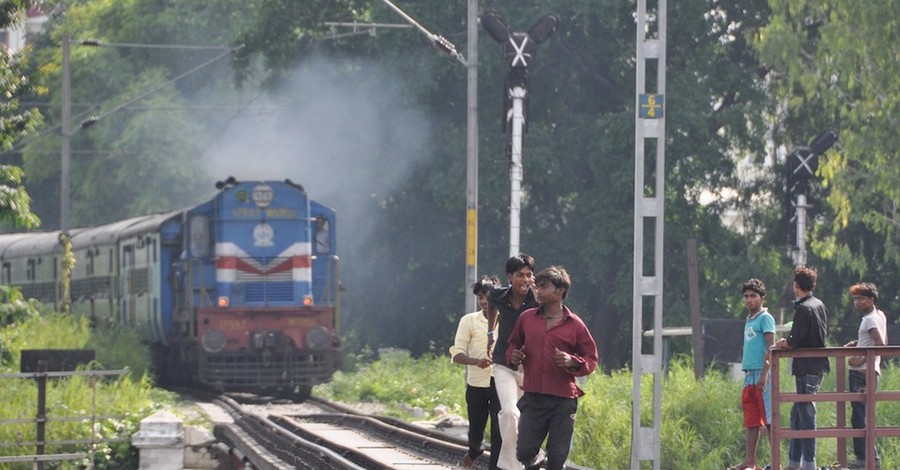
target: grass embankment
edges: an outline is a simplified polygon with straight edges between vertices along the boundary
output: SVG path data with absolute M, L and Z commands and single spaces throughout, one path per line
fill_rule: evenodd
M 0 334 L 0 373 L 18 373 L 20 369 L 20 351 L 24 349 L 95 349 L 96 361 L 87 367 L 93 369 L 130 369 L 129 373 L 121 377 L 101 378 L 94 383 L 89 377 L 80 376 L 48 380 L 46 398 L 48 418 L 77 418 L 70 421 L 50 421 L 46 428 L 46 440 L 82 440 L 91 438 L 91 414 L 117 417 L 97 421 L 93 429 L 95 438 L 115 438 L 125 440 L 119 443 L 102 444 L 95 450 L 94 469 L 137 468 L 136 456 L 130 446 L 131 435 L 138 429 L 140 420 L 175 400 L 172 394 L 153 387 L 147 375 L 151 354 L 134 334 L 125 330 L 91 329 L 86 320 L 55 314 L 37 315 L 36 311 L 20 313 L 4 316 Z M 9 443 L 35 440 L 35 417 L 37 410 L 37 387 L 33 379 L 3 378 L 0 384 L 0 420 L 32 420 L 28 423 L 0 425 L 0 442 Z M 0 455 L 27 455 L 36 452 L 33 444 L 0 448 Z M 87 444 L 66 445 L 47 445 L 46 454 L 84 451 Z M 54 468 L 85 468 L 89 461 L 71 461 Z M 32 464 L 26 463 L 5 468 L 30 468 Z
M 672 363 L 662 388 L 661 468 L 667 469 L 720 470 L 743 461 L 744 431 L 739 399 L 741 383 L 732 380 L 723 373 L 711 371 L 700 381 L 695 380 L 689 359 L 683 358 Z M 428 412 L 438 405 L 447 405 L 453 413 L 465 416 L 463 367 L 450 363 L 450 358 L 432 356 L 414 359 L 403 353 L 392 352 L 371 363 L 360 366 L 357 372 L 336 374 L 332 383 L 317 387 L 314 393 L 331 399 L 348 402 L 377 402 L 388 405 L 390 414 L 411 420 L 410 407 L 420 407 Z M 596 373 L 591 375 L 582 387 L 586 393 L 579 405 L 574 443 L 570 458 L 573 463 L 599 469 L 630 469 L 632 376 L 630 371 L 624 370 L 608 374 Z M 900 439 L 879 439 L 882 468 L 900 468 Z M 878 406 L 877 419 L 880 426 L 900 426 L 900 403 L 884 402 Z M 837 461 L 836 439 L 818 440 L 818 464 L 825 465 Z M 900 374 L 895 366 L 887 366 L 879 385 L 880 390 L 900 390 Z M 834 427 L 836 420 L 836 406 L 832 403 L 819 404 L 818 423 L 820 427 Z M 651 417 L 652 385 L 648 378 L 644 385 L 645 425 L 649 425 Z M 793 391 L 793 380 L 783 366 L 781 375 L 782 391 Z M 828 374 L 821 390 L 834 390 L 834 374 Z M 765 440 L 759 453 L 762 462 L 768 462 L 769 446 Z M 782 423 L 788 423 L 790 404 L 783 404 L 780 416 Z M 782 442 L 782 465 L 786 465 L 787 440 Z

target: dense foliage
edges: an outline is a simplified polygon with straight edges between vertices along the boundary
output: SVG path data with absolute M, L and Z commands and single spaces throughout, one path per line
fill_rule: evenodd
M 633 146 L 633 9 L 625 2 L 519 2 L 514 6 L 490 3 L 514 29 L 525 29 L 547 11 L 561 17 L 561 28 L 539 48 L 530 76 L 528 126 L 524 154 L 526 200 L 522 215 L 522 248 L 537 258 L 539 266 L 564 264 L 573 276 L 571 307 L 585 318 L 599 340 L 601 357 L 607 367 L 619 367 L 630 358 Z M 723 227 L 719 217 L 734 205 L 742 208 L 750 222 L 774 220 L 750 198 L 775 185 L 770 181 L 743 186 L 737 177 L 735 156 L 763 164 L 766 98 L 747 39 L 765 20 L 768 8 L 764 2 L 749 2 L 740 7 L 701 1 L 674 3 L 669 10 L 669 121 L 665 285 L 667 325 L 684 325 L 689 320 L 685 241 L 695 237 L 701 247 L 704 316 L 732 316 L 740 280 L 757 275 L 778 284 L 786 273 L 779 245 L 759 245 L 758 233 L 736 234 Z M 396 42 L 416 39 L 384 35 L 376 39 L 380 59 L 392 61 L 406 75 L 415 72 L 423 78 L 410 89 L 435 117 L 430 156 L 412 169 L 412 175 L 376 207 L 379 222 L 373 240 L 351 258 L 347 287 L 361 289 L 365 304 L 354 304 L 351 341 L 404 346 L 418 352 L 449 343 L 465 289 L 458 281 L 463 258 L 465 150 L 465 71 L 449 58 L 424 51 L 397 50 Z M 485 37 L 480 46 L 481 117 L 479 271 L 501 274 L 507 254 L 508 192 L 506 138 L 500 131 L 505 66 L 500 57 L 500 47 Z M 465 18 L 465 5 L 407 2 L 403 8 L 417 12 L 417 19 L 463 44 L 459 20 Z M 737 199 L 701 205 L 701 195 L 725 193 L 728 188 L 741 190 Z M 390 281 L 371 286 L 366 276 L 371 272 L 390 272 Z M 374 8 L 372 21 L 395 20 L 393 12 Z
M 136 0 L 58 2 L 44 33 L 32 37 L 27 82 L 42 85 L 27 92 L 49 121 L 39 138 L 27 140 L 21 161 L 36 212 L 50 229 L 58 223 L 59 126 L 72 127 L 72 225 L 87 225 L 195 204 L 229 173 L 239 178 L 292 178 L 340 213 L 339 238 L 344 278 L 343 343 L 350 352 L 395 345 L 419 354 L 445 350 L 465 305 L 464 267 L 466 144 L 466 68 L 432 47 L 418 29 L 349 29 L 336 23 L 402 24 L 398 14 L 382 2 L 265 0 L 212 2 Z M 769 285 L 768 303 L 778 318 L 790 319 L 789 296 L 783 293 L 793 262 L 786 256 L 791 225 L 784 178 L 784 153 L 829 126 L 838 129 L 841 143 L 825 156 L 811 193 L 810 262 L 821 274 L 819 293 L 831 308 L 834 345 L 853 337 L 858 320 L 846 296 L 846 286 L 863 278 L 882 284 L 882 304 L 889 313 L 900 309 L 900 265 L 893 221 L 897 138 L 894 134 L 896 9 L 803 0 L 685 0 L 668 4 L 664 295 L 666 327 L 689 325 L 687 241 L 697 240 L 701 315 L 716 318 L 741 315 L 740 284 L 757 276 Z M 524 140 L 525 196 L 522 214 L 522 249 L 536 256 L 539 266 L 565 264 L 574 278 L 570 306 L 585 319 L 597 339 L 606 371 L 626 366 L 631 357 L 635 37 L 634 4 L 623 0 L 484 2 L 480 9 L 497 11 L 513 30 L 526 30 L 547 12 L 560 17 L 560 28 L 540 46 L 529 69 L 528 130 Z M 482 32 L 479 42 L 479 272 L 501 274 L 508 251 L 508 141 L 502 130 L 505 65 L 499 47 Z M 466 50 L 466 2 L 405 1 L 400 6 L 421 24 Z M 61 42 L 70 37 L 73 121 L 60 124 Z M 137 47 L 133 45 L 231 45 L 232 61 L 213 60 L 220 51 Z M 89 115 L 106 116 L 88 129 L 76 124 Z M 82 38 L 96 38 L 109 47 L 85 47 Z M 674 342 L 676 351 L 689 352 L 688 342 Z
M 900 311 L 900 233 L 897 229 L 898 181 L 900 138 L 896 132 L 900 97 L 900 63 L 894 46 L 900 38 L 897 1 L 850 3 L 839 1 L 769 0 L 773 15 L 753 43 L 767 76 L 769 92 L 779 107 L 773 121 L 773 132 L 781 137 L 781 143 L 803 144 L 827 126 L 839 130 L 839 145 L 820 159 L 818 176 L 822 179 L 822 189 L 814 192 L 813 209 L 815 215 L 811 243 L 819 264 L 826 270 L 824 290 L 845 294 L 849 281 L 863 279 L 876 281 L 884 293 L 879 300 L 888 313 Z M 845 338 L 855 334 L 855 315 L 845 295 L 830 304 L 837 314 L 835 324 L 846 329 Z
M 6 152 L 12 149 L 15 143 L 24 137 L 34 132 L 41 122 L 41 116 L 36 108 L 21 105 L 22 98 L 34 92 L 34 84 L 26 74 L 27 58 L 25 52 L 15 53 L 5 47 L 0 47 L 0 152 Z M 5 223 L 14 227 L 29 228 L 37 226 L 40 222 L 38 218 L 31 210 L 31 200 L 22 183 L 22 170 L 18 166 L 10 164 L 5 159 L 0 161 L 0 223 Z M 31 2 L 22 0 L 4 1 L 0 9 L 0 28 L 14 28 L 20 25 L 24 15 Z
M 43 34 L 33 36 L 34 57 L 32 74 L 49 91 L 49 102 L 46 97 L 34 96 L 51 127 L 42 131 L 42 138 L 28 141 L 21 159 L 31 194 L 42 194 L 34 208 L 43 218 L 48 229 L 58 225 L 60 130 L 67 129 L 71 134 L 71 226 L 81 226 L 104 223 L 128 217 L 184 207 L 211 193 L 212 182 L 228 175 L 207 176 L 202 155 L 218 135 L 248 103 L 236 93 L 230 68 L 232 31 L 215 25 L 230 24 L 239 29 L 245 2 L 169 2 L 164 8 L 156 2 L 138 1 L 63 2 L 54 10 Z M 63 67 L 62 42 L 70 41 L 71 122 L 59 123 L 63 99 L 60 92 Z M 99 117 L 89 128 L 80 124 L 91 117 Z

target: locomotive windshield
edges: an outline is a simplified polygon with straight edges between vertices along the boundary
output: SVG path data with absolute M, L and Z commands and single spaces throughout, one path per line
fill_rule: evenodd
M 200 258 L 209 255 L 209 232 L 208 217 L 204 215 L 192 217 L 190 224 L 190 253 L 192 258 Z
M 315 231 L 316 249 L 317 254 L 327 254 L 331 251 L 330 234 L 330 225 L 329 220 L 324 216 L 320 215 L 316 217 Z

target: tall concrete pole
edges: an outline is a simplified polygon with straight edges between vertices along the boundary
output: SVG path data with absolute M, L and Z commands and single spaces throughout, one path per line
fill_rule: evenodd
M 525 88 L 516 86 L 508 90 L 512 105 L 511 128 L 511 153 L 510 176 L 511 187 L 510 202 L 510 257 L 516 256 L 520 250 L 520 236 L 521 188 L 523 177 L 523 165 L 522 152 L 523 134 L 525 122 L 524 111 L 524 102 L 527 92 Z
M 650 468 L 642 461 L 652 461 L 652 470 L 660 470 L 663 366 L 664 248 L 666 114 L 665 105 L 667 59 L 666 50 L 667 15 L 667 0 L 651 1 L 651 8 L 648 13 L 647 0 L 637 0 L 636 35 L 635 145 L 633 297 L 632 373 L 633 377 L 632 400 L 631 468 Z M 644 300 L 652 300 L 653 310 L 649 329 L 653 330 L 652 349 L 645 347 L 643 335 L 648 303 Z M 655 62 L 656 78 L 647 80 L 647 64 Z M 644 378 L 649 376 L 652 384 L 652 395 L 643 393 Z M 653 249 L 646 253 L 645 235 L 652 238 Z M 646 180 L 652 176 L 655 180 L 650 191 Z M 648 407 L 643 405 L 643 399 L 653 398 Z M 648 174 L 646 167 L 655 163 L 653 170 Z M 649 226 L 653 228 L 652 236 L 645 228 Z M 652 271 L 645 259 L 652 262 Z M 648 150 L 648 142 L 653 147 Z M 654 86 L 657 90 L 647 89 Z
M 798 194 L 796 205 L 796 241 L 795 266 L 805 266 L 807 263 L 807 249 L 805 240 L 807 220 L 807 209 L 810 207 L 807 203 L 807 199 L 806 194 Z
M 468 0 L 467 19 L 468 23 L 467 38 L 467 183 L 466 240 L 466 281 L 465 285 L 466 299 L 466 307 L 464 311 L 473 311 L 476 307 L 476 300 L 469 287 L 475 282 L 477 274 L 478 232 L 477 216 L 478 210 L 478 125 L 477 102 L 478 60 L 478 0 Z
M 70 127 L 71 113 L 70 78 L 70 41 L 67 34 L 63 37 L 62 52 L 62 83 L 61 128 L 61 157 L 60 190 L 60 231 L 64 233 L 68 231 L 69 227 L 70 187 L 69 175 L 71 138 L 72 134 Z

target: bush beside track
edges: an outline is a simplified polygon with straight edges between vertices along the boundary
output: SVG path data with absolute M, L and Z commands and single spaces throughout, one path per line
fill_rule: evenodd
M 0 328 L 0 373 L 16 373 L 20 371 L 20 352 L 24 349 L 95 349 L 96 360 L 87 367 L 95 369 L 130 369 L 130 373 L 120 378 L 98 380 L 93 392 L 89 379 L 82 376 L 50 380 L 47 385 L 47 417 L 90 416 L 92 408 L 96 415 L 115 415 L 123 418 L 99 421 L 95 428 L 100 438 L 124 438 L 123 442 L 104 445 L 95 451 L 94 469 L 137 468 L 137 456 L 130 444 L 131 435 L 138 430 L 140 420 L 160 409 L 174 403 L 175 394 L 156 388 L 148 372 L 151 356 L 150 352 L 135 335 L 116 329 L 90 328 L 89 321 L 55 313 L 40 313 L 38 304 L 25 301 L 5 288 L 0 294 L 4 297 Z M 0 419 L 33 419 L 36 411 L 37 388 L 31 379 L 5 378 L 0 386 L 0 403 L 4 404 Z M 47 440 L 76 440 L 90 438 L 90 420 L 47 423 Z M 26 424 L 13 424 L 0 427 L 0 442 L 33 441 L 36 425 L 32 421 Z M 34 446 L 18 447 L 0 447 L 0 455 L 8 456 L 34 454 Z M 84 444 L 45 449 L 46 454 L 87 450 Z M 83 461 L 79 464 L 86 467 L 89 462 Z

